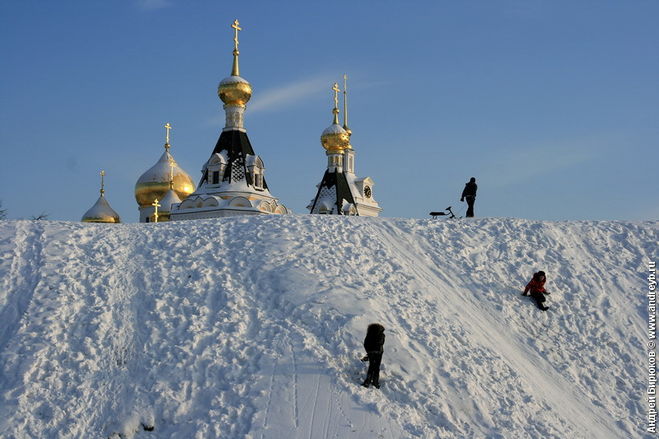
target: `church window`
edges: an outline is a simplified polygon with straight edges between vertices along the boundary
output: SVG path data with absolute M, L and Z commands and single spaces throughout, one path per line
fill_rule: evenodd
M 219 171 L 213 171 L 212 174 L 212 184 L 217 185 L 215 184 L 219 184 Z
M 263 187 L 263 175 L 261 174 L 255 174 L 254 177 L 255 185 L 256 189 L 262 189 Z

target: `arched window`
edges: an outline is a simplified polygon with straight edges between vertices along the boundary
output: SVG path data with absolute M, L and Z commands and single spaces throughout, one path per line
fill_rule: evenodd
M 212 185 L 218 185 L 223 177 L 225 172 L 226 166 L 227 161 L 223 154 L 215 153 L 209 158 L 204 168 L 206 173 L 205 175 L 207 184 Z

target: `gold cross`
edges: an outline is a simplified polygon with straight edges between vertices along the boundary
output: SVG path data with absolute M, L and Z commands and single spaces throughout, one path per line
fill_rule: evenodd
M 172 128 L 172 127 L 168 121 L 164 126 L 166 129 L 166 144 L 169 144 L 170 138 L 170 131 Z
M 335 108 L 338 109 L 338 94 L 340 91 L 339 86 L 338 88 L 338 83 L 334 83 L 332 89 L 334 92 L 334 96 Z
M 234 42 L 234 50 L 237 51 L 238 51 L 238 43 L 239 45 L 238 38 L 238 32 L 242 30 L 243 29 L 239 27 L 239 20 L 238 22 L 237 18 L 231 26 L 235 31 Z
M 153 205 L 155 209 L 154 212 L 154 222 L 157 223 L 159 215 L 158 214 L 158 207 L 162 207 L 161 206 L 158 202 L 158 201 L 157 197 L 152 204 L 152 207 Z

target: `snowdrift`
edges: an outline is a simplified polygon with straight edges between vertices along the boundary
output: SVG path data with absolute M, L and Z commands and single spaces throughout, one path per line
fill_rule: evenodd
M 454 221 L 288 215 L 233 218 L 175 223 L 110 225 L 31 221 L 0 221 L 0 436 L 4 438 L 438 438 L 645 438 L 647 263 L 657 256 L 657 222 L 542 222 L 513 219 L 482 219 Z M 360 360 L 366 327 L 371 321 L 384 324 L 386 336 L 380 391 L 359 386 L 367 368 Z M 547 271 L 550 311 L 543 313 L 519 293 L 535 270 Z

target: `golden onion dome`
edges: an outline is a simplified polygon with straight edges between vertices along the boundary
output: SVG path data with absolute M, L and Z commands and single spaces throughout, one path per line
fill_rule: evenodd
M 83 216 L 81 220 L 82 222 L 101 223 L 120 223 L 120 218 L 116 211 L 113 210 L 105 198 L 102 193 L 96 202 Z
M 321 144 L 328 152 L 335 153 L 339 153 L 350 147 L 350 138 L 346 130 L 336 123 L 334 123 L 324 130 L 321 136 Z
M 348 133 L 344 128 L 340 126 L 338 116 L 339 112 L 338 105 L 338 95 L 339 91 L 338 84 L 334 83 L 332 89 L 334 92 L 334 107 L 332 111 L 333 115 L 333 121 L 331 125 L 322 132 L 321 137 L 321 143 L 328 153 L 341 153 L 350 146 L 350 138 Z
M 151 206 L 156 198 L 162 200 L 170 189 L 170 172 L 173 182 L 172 187 L 178 197 L 183 200 L 195 191 L 195 184 L 189 175 L 182 169 L 178 165 L 168 150 L 169 145 L 165 144 L 166 150 L 157 162 L 148 170 L 140 176 L 135 186 L 135 198 L 140 207 L 144 207 Z
M 250 100 L 252 93 L 252 88 L 248 81 L 239 76 L 233 75 L 224 79 L 219 83 L 218 90 L 218 97 L 227 105 L 235 105 L 244 106 Z

